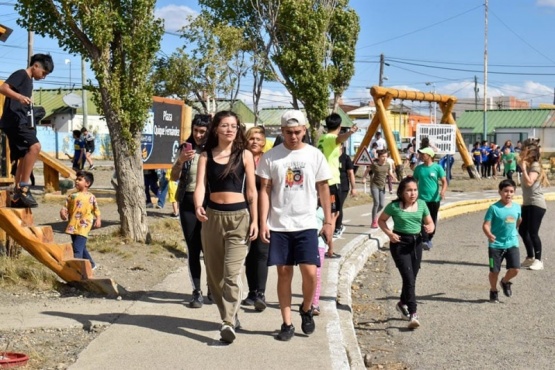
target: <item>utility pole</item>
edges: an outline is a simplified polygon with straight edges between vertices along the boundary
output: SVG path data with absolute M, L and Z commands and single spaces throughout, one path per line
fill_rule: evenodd
M 478 84 L 477 76 L 475 76 L 474 79 L 474 83 L 475 101 L 475 110 L 479 109 L 478 108 L 478 95 L 479 91 Z
M 379 78 L 379 86 L 383 86 L 383 81 L 384 67 L 385 61 L 384 54 L 380 54 L 380 61 Z
M 87 127 L 88 129 L 88 111 L 87 92 L 85 88 L 86 82 L 86 69 L 85 60 L 82 56 L 81 59 L 81 68 L 82 90 L 82 99 L 83 123 L 83 127 Z
M 30 64 L 30 61 L 33 54 L 34 33 L 33 31 L 32 31 L 28 31 L 28 45 L 27 66 L 31 65 Z
M 488 0 L 485 0 L 485 21 L 484 44 L 484 99 L 483 122 L 483 140 L 488 140 L 487 135 L 488 128 L 487 125 L 487 86 L 488 82 L 487 78 L 488 74 L 487 75 L 488 59 Z

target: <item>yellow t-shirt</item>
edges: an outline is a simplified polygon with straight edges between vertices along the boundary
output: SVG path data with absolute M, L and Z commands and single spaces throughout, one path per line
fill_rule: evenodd
M 65 232 L 71 235 L 79 235 L 87 237 L 93 225 L 93 219 L 96 217 L 100 217 L 100 210 L 99 210 L 96 198 L 91 192 L 76 192 L 68 196 L 65 207 L 68 209 L 68 216 L 69 220 Z
M 339 158 L 341 154 L 340 145 L 336 143 L 337 138 L 337 134 L 332 134 L 326 133 L 319 137 L 318 144 L 318 148 L 324 155 L 328 163 L 332 176 L 330 180 L 328 180 L 328 184 L 331 185 L 339 184 L 340 182 Z

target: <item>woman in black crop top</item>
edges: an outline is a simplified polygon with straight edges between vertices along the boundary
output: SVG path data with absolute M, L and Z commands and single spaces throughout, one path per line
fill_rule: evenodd
M 243 128 L 237 115 L 230 111 L 221 111 L 215 115 L 209 128 L 205 147 L 199 158 L 197 173 L 197 180 L 194 196 L 195 210 L 198 220 L 203 222 L 201 234 L 208 284 L 214 300 L 218 307 L 222 322 L 220 332 L 222 341 L 232 343 L 236 337 L 234 329 L 238 326 L 237 313 L 242 295 L 241 282 L 245 259 L 249 249 L 250 241 L 256 239 L 258 232 L 257 190 L 255 184 L 255 168 L 252 153 L 245 149 L 246 141 Z M 206 209 L 203 205 L 204 195 L 207 189 L 210 195 Z

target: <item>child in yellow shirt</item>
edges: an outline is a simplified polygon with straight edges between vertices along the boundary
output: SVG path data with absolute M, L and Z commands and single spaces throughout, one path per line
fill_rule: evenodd
M 63 221 L 69 220 L 65 232 L 71 236 L 73 246 L 74 258 L 84 258 L 90 261 L 92 269 L 95 270 L 97 267 L 89 253 L 86 246 L 88 235 L 92 227 L 99 228 L 101 225 L 100 211 L 95 196 L 88 191 L 94 181 L 94 177 L 92 173 L 87 171 L 77 171 L 76 175 L 75 186 L 77 191 L 69 195 L 64 206 L 60 211 L 60 216 Z

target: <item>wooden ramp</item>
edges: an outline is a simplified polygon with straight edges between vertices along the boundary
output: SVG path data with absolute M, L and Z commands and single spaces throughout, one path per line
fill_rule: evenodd
M 118 296 L 126 293 L 125 289 L 110 279 L 97 279 L 93 277 L 93 272 L 89 261 L 85 259 L 77 259 L 73 257 L 72 243 L 64 243 L 60 244 L 54 243 L 53 232 L 50 226 L 34 226 L 31 209 L 25 208 L 7 208 L 8 191 L 0 191 L 0 241 L 6 241 L 10 238 L 43 264 L 54 272 L 65 281 L 88 291 L 109 296 Z
M 52 156 L 45 153 L 42 150 L 39 154 L 39 160 L 43 161 L 44 167 L 44 183 L 45 187 L 50 186 L 55 190 L 59 190 L 59 179 L 60 175 L 65 178 L 75 179 L 76 174 L 74 170 L 66 165 L 61 161 Z

